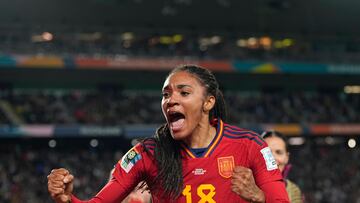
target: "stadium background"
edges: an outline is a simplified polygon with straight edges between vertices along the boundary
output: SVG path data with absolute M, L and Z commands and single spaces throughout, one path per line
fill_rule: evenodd
M 360 57 L 358 1 L 326 1 L 260 0 L 250 1 L 220 0 L 165 0 L 154 2 L 139 0 L 81 0 L 77 1 L 9 0 L 0 2 L 0 202 L 23 203 L 51 202 L 47 192 L 46 176 L 52 168 L 62 166 L 70 169 L 76 175 L 75 192 L 82 198 L 91 197 L 106 181 L 110 170 L 125 151 L 140 137 L 151 136 L 155 127 L 164 121 L 160 112 L 161 86 L 167 72 L 177 64 L 190 63 L 202 65 L 214 71 L 224 91 L 229 108 L 229 122 L 259 132 L 270 129 L 279 130 L 290 137 L 291 162 L 294 166 L 289 177 L 300 185 L 308 203 L 318 203 L 360 202 L 359 148 L 360 116 L 359 112 L 360 92 Z

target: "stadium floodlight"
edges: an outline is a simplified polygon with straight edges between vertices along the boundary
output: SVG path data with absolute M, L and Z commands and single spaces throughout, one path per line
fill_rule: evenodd
M 289 145 L 303 145 L 305 142 L 305 138 L 301 137 L 291 137 L 290 139 L 289 137 L 288 143 L 289 141 Z
M 97 139 L 91 139 L 90 144 L 90 146 L 95 148 L 96 147 L 97 147 L 99 143 Z
M 356 146 L 356 140 L 352 138 L 351 137 L 348 141 L 348 144 L 349 148 L 355 148 Z
M 51 148 L 55 148 L 57 144 L 56 140 L 52 139 L 50 141 L 49 139 L 48 146 Z

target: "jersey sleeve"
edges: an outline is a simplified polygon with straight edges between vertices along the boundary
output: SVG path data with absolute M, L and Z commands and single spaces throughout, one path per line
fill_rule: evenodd
M 72 195 L 72 203 L 118 203 L 122 200 L 135 188 L 138 183 L 144 179 L 144 174 L 146 174 L 146 159 L 150 159 L 149 155 L 143 148 L 140 144 L 138 144 L 128 151 L 116 165 L 111 179 L 102 189 L 96 196 L 91 199 L 87 201 L 82 201 Z
M 261 146 L 257 144 L 253 144 L 250 151 L 250 158 L 251 162 L 250 166 L 252 170 L 254 175 L 255 181 L 259 188 L 264 192 L 266 199 L 266 203 L 271 203 L 280 202 L 282 203 L 289 202 L 288 196 L 285 188 L 285 184 L 279 169 L 269 147 L 263 142 Z
M 270 149 L 264 141 L 261 146 L 255 143 L 252 143 L 250 147 L 249 155 L 250 159 L 250 168 L 252 169 L 256 183 L 260 186 L 265 183 L 274 181 L 281 180 L 283 179 L 274 157 L 273 156 Z
M 116 179 L 113 179 L 108 182 L 96 196 L 89 200 L 85 201 L 83 201 L 77 198 L 76 196 L 72 195 L 71 199 L 71 203 L 119 203 L 123 199 L 126 197 L 126 193 L 122 192 L 119 192 L 123 189 L 119 183 Z
M 265 196 L 265 202 L 268 203 L 290 203 L 288 196 L 288 195 L 285 189 L 285 185 L 283 181 L 277 180 L 279 181 L 274 181 L 265 183 L 259 188 L 264 192 Z

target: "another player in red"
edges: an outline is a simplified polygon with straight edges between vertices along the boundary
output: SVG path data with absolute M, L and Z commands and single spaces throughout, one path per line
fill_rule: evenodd
M 94 197 L 88 201 L 82 201 L 72 195 L 73 181 L 74 177 L 65 169 L 54 169 L 48 177 L 48 189 L 54 200 L 58 203 L 70 202 L 75 203 L 118 203 L 127 196 L 140 181 L 145 180 L 152 195 L 153 203 L 161 202 L 206 203 L 225 202 L 229 203 L 238 202 L 264 202 L 268 203 L 283 202 L 289 202 L 282 177 L 270 150 L 267 145 L 256 133 L 223 123 L 225 116 L 225 106 L 222 94 L 214 76 L 209 70 L 193 65 L 185 65 L 174 69 L 167 78 L 163 87 L 162 110 L 167 122 L 158 129 L 154 138 L 149 138 L 132 148 L 116 165 L 112 180 Z

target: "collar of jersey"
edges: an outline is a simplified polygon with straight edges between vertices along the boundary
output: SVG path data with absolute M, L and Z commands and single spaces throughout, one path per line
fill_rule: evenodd
M 205 151 L 202 155 L 203 156 L 196 156 L 185 143 L 182 143 L 182 146 L 187 155 L 191 157 L 192 158 L 204 158 L 209 156 L 214 150 L 220 141 L 223 133 L 223 122 L 221 119 L 217 119 L 217 121 L 215 124 L 217 128 L 215 137 L 214 137 L 212 141 L 209 145 Z

